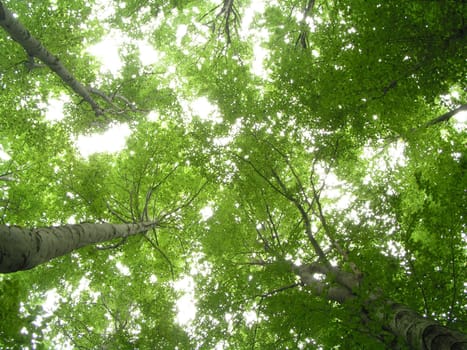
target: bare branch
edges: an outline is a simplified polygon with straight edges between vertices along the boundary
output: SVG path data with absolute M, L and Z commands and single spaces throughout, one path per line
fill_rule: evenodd
M 173 264 L 169 258 L 162 250 L 159 246 L 158 243 L 155 243 L 147 237 L 147 235 L 142 236 L 149 242 L 149 243 L 167 262 L 168 263 L 171 274 L 173 280 L 175 280 L 174 272 L 174 268 Z
M 309 31 L 308 26 L 306 21 L 307 17 L 309 17 L 315 3 L 315 0 L 309 0 L 307 4 L 307 5 L 303 11 L 302 18 L 299 25 L 300 25 L 300 33 L 298 37 L 295 45 L 297 46 L 299 45 L 304 49 L 308 48 L 308 37 Z
M 142 214 L 144 218 L 148 218 L 148 206 L 154 192 L 158 188 L 176 171 L 180 164 L 176 164 L 163 178 L 163 179 L 149 189 L 148 190 L 146 194 L 145 203 L 144 205 Z
M 327 265 L 330 265 L 329 261 L 321 247 L 315 238 L 311 228 L 311 224 L 309 216 L 307 212 L 303 207 L 299 200 L 294 197 L 289 193 L 286 198 L 287 198 L 293 203 L 300 213 L 300 214 L 305 225 L 305 230 L 308 238 L 320 260 Z M 283 190 L 288 191 L 285 185 L 275 171 L 273 171 L 273 175 L 280 186 Z
M 166 212 L 166 213 L 160 215 L 160 221 L 163 222 L 163 220 L 171 215 L 188 206 L 197 198 L 207 184 L 207 182 L 205 182 L 197 191 L 197 192 L 190 197 L 185 203 L 183 203 L 175 208 Z
M 216 14 L 216 18 L 209 23 L 212 24 L 212 31 L 215 32 L 216 30 L 216 25 L 215 21 L 221 19 L 222 29 L 217 30 L 219 34 L 225 34 L 226 38 L 226 44 L 229 45 L 231 44 L 231 27 L 236 29 L 240 21 L 240 17 L 233 0 L 223 0 L 223 3 L 217 6 L 204 15 L 202 18 L 206 17 L 209 14 L 220 8 L 220 11 Z
M 293 283 L 293 284 L 279 288 L 263 294 L 259 295 L 261 298 L 265 298 L 269 297 L 286 290 L 290 289 L 295 288 L 302 285 L 302 283 Z

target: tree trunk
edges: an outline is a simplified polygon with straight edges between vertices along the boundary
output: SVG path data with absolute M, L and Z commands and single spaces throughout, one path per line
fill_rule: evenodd
M 408 307 L 403 305 L 388 301 L 386 311 L 385 317 L 388 328 L 391 332 L 405 340 L 408 345 L 413 349 L 434 350 L 467 350 L 467 335 L 453 330 L 443 326 L 432 320 L 425 318 Z
M 384 306 L 378 308 L 369 315 L 362 311 L 362 316 L 364 323 L 374 320 L 377 322 L 381 322 L 384 329 L 389 331 L 396 336 L 404 340 L 411 349 L 424 350 L 467 350 L 467 335 L 453 330 L 443 326 L 433 320 L 427 319 L 408 307 L 373 295 L 364 305 L 373 305 L 378 304 Z M 317 264 L 311 264 L 298 267 L 292 267 L 293 271 L 300 277 L 303 284 L 309 287 L 312 292 L 317 295 L 336 302 L 343 304 L 357 297 L 358 290 L 355 289 L 359 284 L 358 278 L 354 277 L 354 282 L 350 281 L 350 273 L 340 271 L 337 269 L 331 270 Z M 334 284 L 327 283 L 325 279 L 316 278 L 316 274 L 324 275 L 330 273 L 333 275 L 327 277 L 334 281 Z M 345 279 L 341 277 L 345 275 Z M 367 306 L 363 307 L 367 310 Z
M 0 273 L 9 273 L 21 270 L 27 270 L 52 259 L 69 253 L 72 251 L 91 244 L 108 241 L 117 238 L 121 238 L 145 232 L 157 226 L 157 222 L 145 222 L 133 224 L 93 224 L 87 223 L 54 227 L 36 228 L 23 228 L 15 226 L 0 225 Z
M 37 57 L 53 71 L 70 87 L 87 102 L 88 102 L 97 116 L 102 115 L 103 111 L 90 95 L 88 90 L 70 73 L 57 57 L 52 54 L 35 38 L 29 32 L 14 16 L 0 1 L 0 26 L 16 41 L 22 46 L 31 59 Z

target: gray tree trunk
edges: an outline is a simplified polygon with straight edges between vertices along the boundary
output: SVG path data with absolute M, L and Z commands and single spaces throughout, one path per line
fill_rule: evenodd
M 157 222 L 142 222 L 144 223 L 126 224 L 95 224 L 87 223 L 54 227 L 34 228 L 23 228 L 15 226 L 0 225 L 0 273 L 9 273 L 21 270 L 27 270 L 46 262 L 56 257 L 62 256 L 82 247 L 96 243 L 108 241 L 117 238 L 121 238 L 145 232 L 157 226 Z
M 398 337 L 404 340 L 411 349 L 424 350 L 467 350 L 467 335 L 445 327 L 434 321 L 424 317 L 408 307 L 374 295 L 367 301 L 366 305 L 383 305 L 369 315 L 361 313 L 365 323 L 373 320 L 382 324 L 383 328 L 389 331 Z M 351 273 L 343 272 L 336 269 L 330 269 L 321 265 L 315 264 L 311 264 L 305 266 L 293 267 L 293 271 L 300 277 L 303 284 L 309 287 L 314 294 L 342 304 L 356 298 L 359 283 L 358 278 L 354 277 L 352 282 Z M 326 279 L 316 278 L 316 274 L 326 275 L 336 283 L 331 284 L 327 283 Z

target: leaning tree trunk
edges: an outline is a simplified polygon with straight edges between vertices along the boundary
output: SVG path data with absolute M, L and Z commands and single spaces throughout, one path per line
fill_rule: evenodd
M 386 301 L 386 311 L 385 315 L 386 324 L 391 332 L 405 340 L 410 347 L 414 349 L 439 350 L 467 350 L 467 335 L 466 335 L 443 326 L 432 320 L 425 318 L 407 306 L 390 301 Z
M 30 33 L 0 1 L 0 26 L 16 41 L 22 46 L 32 60 L 37 57 L 39 59 L 53 71 L 70 87 L 87 102 L 92 108 L 97 116 L 103 114 L 102 110 L 95 100 L 91 97 L 89 92 L 86 87 L 81 84 L 67 69 L 56 56 L 52 54 L 34 37 Z M 34 65 L 33 60 L 30 64 Z
M 142 222 L 144 223 L 126 224 L 111 224 L 107 223 L 97 224 L 86 223 L 54 227 L 36 228 L 23 228 L 15 226 L 0 225 L 0 273 L 9 273 L 21 270 L 27 270 L 46 262 L 56 257 L 62 256 L 82 247 L 96 243 L 108 241 L 117 238 L 121 238 L 145 232 L 157 226 L 157 222 Z
M 467 335 L 445 327 L 432 320 L 425 318 L 409 307 L 372 294 L 368 300 L 363 302 L 367 310 L 369 305 L 372 310 L 371 314 L 362 313 L 363 322 L 371 320 L 382 323 L 384 329 L 389 331 L 399 338 L 403 339 L 411 349 L 424 350 L 467 350 Z M 293 271 L 300 277 L 303 284 L 309 287 L 313 293 L 341 304 L 356 298 L 358 291 L 359 281 L 355 275 L 332 268 L 317 264 L 311 264 L 298 267 L 293 265 Z M 336 283 L 329 284 L 322 280 L 315 278 L 315 274 L 325 275 Z M 381 307 L 374 307 L 377 303 Z

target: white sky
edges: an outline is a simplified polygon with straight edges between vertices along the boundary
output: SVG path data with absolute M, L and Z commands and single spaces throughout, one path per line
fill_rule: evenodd
M 174 289 L 182 294 L 180 298 L 176 302 L 176 309 L 177 311 L 176 320 L 180 325 L 185 326 L 189 325 L 196 315 L 196 306 L 194 293 L 195 287 L 194 279 L 190 276 L 185 276 L 174 283 Z
M 2 145 L 0 143 L 0 160 L 3 161 L 7 161 L 11 159 L 11 158 L 4 150 Z
M 129 126 L 125 123 L 121 124 L 118 124 L 112 127 L 103 133 L 90 135 L 81 135 L 77 137 L 75 143 L 78 148 L 81 155 L 87 158 L 90 154 L 103 152 L 112 153 L 120 151 L 125 147 L 126 139 L 131 133 Z

